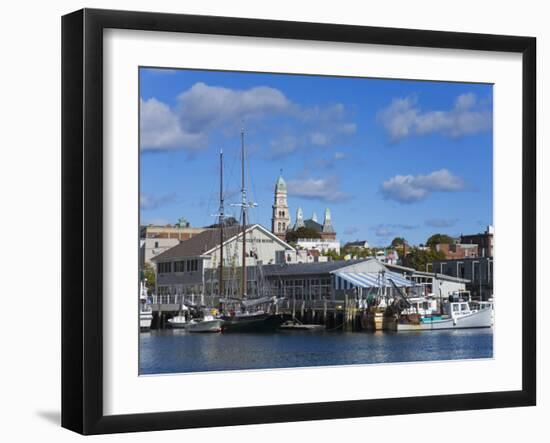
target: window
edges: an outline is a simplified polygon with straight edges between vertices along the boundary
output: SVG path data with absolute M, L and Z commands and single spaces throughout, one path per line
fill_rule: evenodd
M 185 269 L 184 268 L 185 262 L 183 261 L 178 261 L 174 262 L 174 272 L 184 272 Z
M 198 259 L 194 259 L 190 260 L 187 260 L 186 265 L 186 271 L 189 272 L 194 272 L 198 270 Z
M 161 273 L 170 273 L 171 271 L 171 262 L 162 262 L 158 264 L 158 272 Z
M 159 248 L 159 243 L 157 240 L 154 244 L 154 248 Z

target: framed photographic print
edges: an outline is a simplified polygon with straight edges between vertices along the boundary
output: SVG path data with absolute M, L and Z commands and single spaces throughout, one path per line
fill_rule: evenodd
M 536 315 L 535 38 L 232 18 L 84 9 L 62 17 L 63 188 L 62 426 L 84 434 L 123 432 L 535 405 L 536 399 Z

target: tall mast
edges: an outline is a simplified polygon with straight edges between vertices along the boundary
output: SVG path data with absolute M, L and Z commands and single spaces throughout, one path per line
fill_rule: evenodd
M 247 284 L 246 261 L 246 230 L 247 200 L 245 184 L 245 158 L 244 135 L 244 127 L 241 130 L 241 188 L 242 204 L 241 208 L 242 228 L 242 298 L 246 298 L 247 292 Z
M 220 184 L 219 195 L 220 201 L 219 214 L 220 236 L 220 252 L 219 275 L 218 279 L 219 283 L 219 294 L 222 298 L 224 293 L 223 272 L 223 253 L 224 231 L 224 207 L 223 184 L 223 152 L 224 151 L 220 150 Z

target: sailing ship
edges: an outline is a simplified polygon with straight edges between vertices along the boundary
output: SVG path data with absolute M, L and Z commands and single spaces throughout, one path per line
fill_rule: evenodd
M 230 314 L 223 316 L 222 332 L 269 332 L 277 330 L 284 320 L 281 315 L 269 313 L 269 309 L 278 301 L 275 297 L 263 297 L 249 298 L 247 292 L 247 269 L 246 265 L 247 251 L 247 230 L 248 210 L 258 205 L 248 200 L 245 179 L 245 162 L 246 156 L 244 138 L 244 129 L 241 129 L 241 202 L 234 205 L 240 207 L 241 222 L 242 250 L 240 297 L 231 303 L 238 308 L 231 310 Z M 223 174 L 220 174 L 220 250 L 219 279 L 219 292 L 222 297 L 224 293 L 223 284 L 223 231 L 224 221 Z M 258 308 L 262 306 L 267 306 L 267 312 Z

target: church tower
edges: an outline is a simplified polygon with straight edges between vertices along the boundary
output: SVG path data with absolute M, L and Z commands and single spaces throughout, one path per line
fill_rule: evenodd
M 287 199 L 287 190 L 285 182 L 281 174 L 276 181 L 272 216 L 272 232 L 280 238 L 284 240 L 288 229 L 290 228 L 290 217 Z
M 331 218 L 331 214 L 329 208 L 326 208 L 325 210 L 323 226 L 322 225 L 322 230 L 321 237 L 328 240 L 335 240 L 336 238 L 336 233 L 333 228 Z

